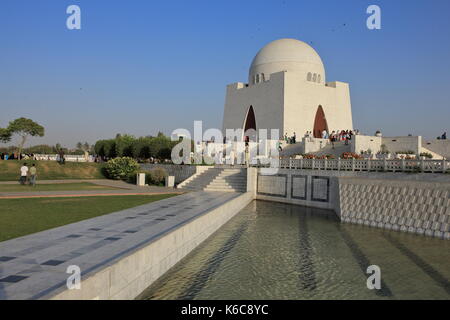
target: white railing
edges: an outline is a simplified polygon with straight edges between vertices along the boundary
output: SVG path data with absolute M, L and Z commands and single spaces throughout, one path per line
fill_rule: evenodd
M 365 159 L 363 160 L 357 159 L 293 159 L 281 159 L 279 162 L 279 168 L 290 169 L 332 170 L 343 171 L 378 171 L 401 172 L 422 172 L 441 173 L 450 171 L 450 160 L 407 160 L 403 159 L 393 160 L 388 160 L 384 159 L 380 160 L 375 160 Z
M 44 161 L 57 161 L 59 156 L 55 154 L 34 154 L 34 159 Z M 86 159 L 84 155 L 64 155 L 65 161 L 70 162 L 86 162 Z M 94 160 L 95 159 L 91 156 L 88 157 L 88 162 L 93 162 Z

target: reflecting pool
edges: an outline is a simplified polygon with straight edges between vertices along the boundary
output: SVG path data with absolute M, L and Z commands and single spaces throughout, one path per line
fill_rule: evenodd
M 254 201 L 244 209 L 142 294 L 142 299 L 450 299 L 450 241 L 410 234 L 339 223 L 334 212 L 266 201 Z M 381 290 L 367 289 L 368 265 L 378 265 L 381 271 Z

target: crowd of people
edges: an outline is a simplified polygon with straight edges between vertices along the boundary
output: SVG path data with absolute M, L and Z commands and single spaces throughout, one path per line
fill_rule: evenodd
M 288 136 L 286 132 L 284 136 L 284 142 L 285 140 L 286 144 L 295 144 L 296 142 L 296 134 L 297 133 L 293 132 L 293 135 L 289 137 Z
M 319 136 L 323 139 L 328 139 L 332 142 L 344 141 L 347 145 L 353 136 L 359 134 L 358 130 L 352 131 L 354 130 L 341 130 L 333 131 L 329 134 L 327 130 L 323 130 L 322 132 L 317 132 L 316 137 Z M 283 139 L 286 144 L 296 144 L 296 134 L 294 131 L 292 136 L 288 136 L 286 132 Z M 304 136 L 304 138 L 311 140 L 315 138 L 315 137 L 312 131 L 307 131 Z
M 36 155 L 32 154 L 21 154 L 19 158 L 19 156 L 18 153 L 12 152 L 14 153 L 2 153 L 4 152 L 0 153 L 0 160 L 40 160 L 38 159 L 37 159 Z
M 334 143 L 340 141 L 344 141 L 347 146 L 352 139 L 352 138 L 355 134 L 356 133 L 351 130 L 332 131 L 328 136 L 328 133 L 324 130 L 322 134 L 322 138 L 325 139 L 329 139 L 332 144 L 333 148 L 334 147 Z

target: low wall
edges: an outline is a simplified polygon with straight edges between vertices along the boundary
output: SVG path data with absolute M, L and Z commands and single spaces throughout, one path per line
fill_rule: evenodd
M 196 173 L 196 166 L 188 165 L 174 165 L 166 164 L 168 165 L 162 164 L 140 164 L 142 170 L 150 170 L 156 168 L 162 168 L 171 176 L 175 176 L 175 183 L 177 184 L 185 180 L 191 176 Z
M 420 154 L 422 146 L 422 136 L 406 136 L 386 137 L 368 136 L 360 135 L 356 135 L 352 138 L 353 142 L 351 147 L 351 151 L 359 154 L 362 151 L 366 151 L 371 150 L 373 154 L 375 154 L 381 151 L 381 147 L 383 144 L 390 153 L 394 153 L 404 151 L 412 151 L 416 154 Z
M 450 239 L 450 183 L 415 181 L 403 181 L 353 178 L 339 178 L 340 217 L 342 222 L 358 224 L 398 231 L 403 231 L 441 238 Z
M 319 152 L 320 150 L 330 143 L 330 139 L 323 139 L 315 138 L 311 139 L 307 138 L 302 138 L 302 142 L 304 149 L 302 153 L 308 154 L 309 153 Z
M 365 151 L 371 150 L 373 154 L 375 154 L 381 151 L 382 139 L 381 137 L 373 136 L 357 135 L 352 136 L 351 151 L 358 154 L 362 151 L 367 152 Z
M 300 170 L 280 169 L 276 175 L 264 175 L 260 168 L 256 177 L 257 180 L 256 185 L 257 186 L 256 199 L 272 201 L 295 204 L 312 207 L 327 209 L 338 210 L 338 182 L 337 177 L 340 172 L 330 172 L 315 170 Z
M 422 144 L 423 147 L 442 156 L 447 159 L 450 159 L 450 140 L 436 140 L 438 139 L 434 140 L 428 141 Z
M 397 137 L 383 137 L 382 142 L 390 153 L 397 153 L 403 151 L 412 151 L 416 154 L 420 154 L 422 147 L 422 136 L 399 136 Z
M 362 224 L 370 226 L 416 233 L 441 238 L 450 239 L 450 174 L 422 174 L 359 172 L 346 172 L 319 170 L 280 169 L 276 175 L 264 175 L 259 168 L 257 176 L 257 199 L 296 204 L 311 207 L 334 210 L 342 222 Z
M 252 193 L 245 193 L 200 216 L 153 241 L 146 246 L 137 250 L 125 257 L 83 280 L 81 290 L 66 290 L 52 297 L 52 299 L 81 299 L 85 300 L 92 299 L 133 299 L 137 297 L 147 288 L 161 276 L 217 230 L 253 200 Z

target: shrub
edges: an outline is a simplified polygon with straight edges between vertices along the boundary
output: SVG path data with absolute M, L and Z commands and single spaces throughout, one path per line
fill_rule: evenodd
M 343 154 L 342 152 L 341 158 L 344 159 L 350 159 L 354 158 L 355 159 L 361 159 L 363 158 L 359 155 L 355 153 L 351 152 L 344 152 Z
M 116 158 L 108 161 L 105 167 L 106 172 L 109 178 L 117 180 L 129 180 L 131 176 L 136 174 L 139 169 L 138 163 L 133 158 L 127 157 L 123 157 L 119 158 Z
M 159 185 L 163 184 L 167 175 L 167 173 L 165 169 L 158 167 L 149 171 L 147 176 L 148 178 L 148 184 Z
M 427 152 L 424 152 L 420 153 L 420 156 L 423 157 L 430 159 L 434 158 L 433 157 L 432 154 L 431 154 Z

